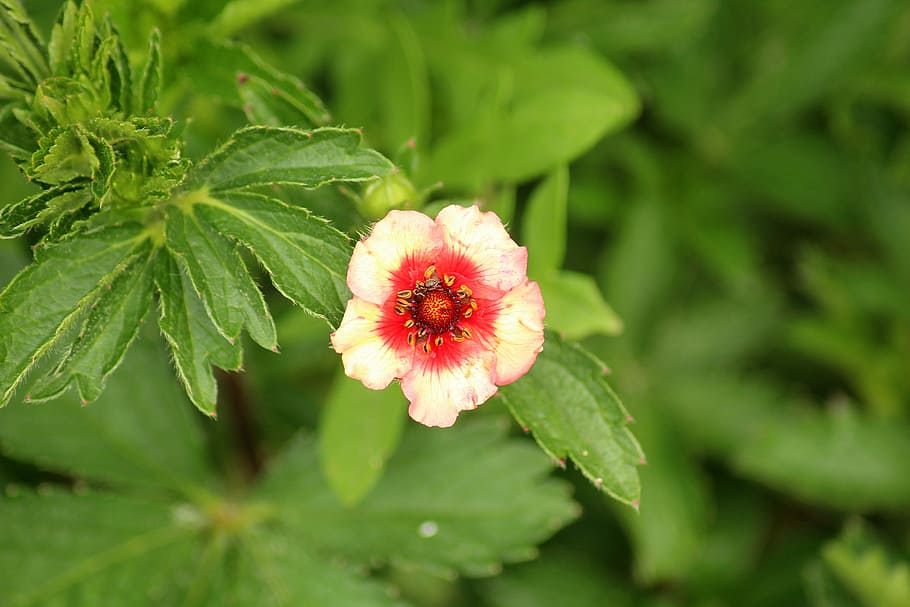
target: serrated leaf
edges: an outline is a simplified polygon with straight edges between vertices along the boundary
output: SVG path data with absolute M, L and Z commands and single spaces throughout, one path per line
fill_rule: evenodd
M 104 63 L 100 67 L 103 74 L 103 80 L 107 82 L 107 90 L 112 107 L 127 116 L 134 112 L 132 82 L 132 71 L 129 63 L 128 52 L 116 28 L 113 24 L 109 15 L 105 15 L 104 28 L 105 42 L 110 41 L 110 45 L 105 54 Z
M 341 502 L 347 505 L 355 505 L 374 487 L 381 477 L 388 459 L 393 454 L 399 443 L 406 418 L 407 403 L 399 390 L 389 389 L 380 391 L 367 389 L 362 384 L 339 373 L 336 377 L 322 413 L 319 437 L 319 451 L 321 467 L 329 484 Z
M 206 465 L 205 449 L 195 413 L 188 407 L 170 368 L 163 347 L 155 340 L 138 339 L 130 348 L 118 372 L 111 376 L 105 391 L 96 403 L 84 407 L 71 394 L 51 403 L 33 404 L 14 403 L 0 411 L 0 445 L 7 456 L 32 463 L 43 469 L 123 487 L 162 488 L 195 496 L 208 484 L 210 472 Z
M 249 248 L 267 269 L 276 287 L 287 297 L 314 315 L 327 319 L 332 326 L 337 326 L 341 319 L 350 293 L 346 285 L 346 274 L 351 252 L 350 240 L 323 220 L 300 208 L 287 205 L 279 200 L 252 193 L 226 192 L 220 195 L 220 200 L 214 196 L 200 197 L 194 207 L 194 213 L 220 233 L 231 236 Z
M 147 59 L 139 85 L 137 106 L 140 113 L 154 113 L 157 108 L 157 104 L 160 92 L 162 73 L 160 31 L 154 28 L 149 38 Z
M 160 604 L 181 605 L 180 586 L 173 582 L 194 565 L 195 537 L 200 532 L 194 520 L 181 515 L 180 507 L 172 504 L 110 494 L 73 495 L 58 489 L 40 495 L 28 492 L 0 500 L 0 543 L 5 547 L 0 553 L 0 568 L 7 573 L 0 588 L 0 602 L 10 607 L 44 607 L 61 605 L 147 604 L 147 600 L 136 603 L 136 595 L 158 597 Z
M 848 526 L 838 540 L 828 543 L 823 550 L 824 561 L 853 595 L 858 598 L 864 607 L 905 607 L 910 604 L 910 564 L 906 561 L 894 561 L 882 546 L 869 537 L 861 523 L 855 522 Z
M 7 152 L 15 160 L 20 162 L 27 161 L 31 156 L 36 146 L 36 139 L 33 131 L 17 118 L 17 113 L 24 109 L 17 104 L 9 103 L 0 108 L 0 150 Z
M 568 339 L 579 339 L 596 334 L 616 335 L 622 332 L 623 322 L 604 299 L 596 282 L 590 275 L 567 271 L 557 271 L 536 277 L 546 304 L 546 325 Z
M 236 370 L 242 365 L 242 348 L 239 340 L 232 343 L 225 338 L 210 321 L 202 301 L 195 293 L 190 279 L 169 253 L 162 253 L 155 279 L 159 294 L 160 308 L 159 327 L 169 342 L 178 373 L 193 404 L 208 416 L 214 413 L 217 399 L 217 384 L 212 372 L 212 363 L 226 370 Z
M 53 27 L 48 45 L 48 51 L 51 75 L 56 76 L 62 76 L 70 73 L 70 58 L 73 52 L 73 45 L 75 41 L 76 24 L 79 9 L 73 0 L 67 0 L 61 8 Z
M 83 404 L 91 403 L 100 396 L 107 378 L 120 363 L 127 349 L 137 334 L 142 321 L 151 306 L 153 291 L 153 276 L 157 253 L 151 242 L 146 241 L 130 262 L 124 265 L 110 283 L 107 290 L 101 292 L 88 312 L 77 337 L 68 349 L 59 365 L 49 374 L 31 387 L 29 394 L 33 401 L 56 397 L 74 382 Z
M 529 200 L 522 224 L 522 244 L 528 247 L 528 272 L 531 277 L 536 278 L 557 271 L 562 265 L 565 253 L 567 220 L 567 199 L 569 183 L 569 170 L 565 165 L 560 165 L 549 174 L 535 189 Z
M 47 351 L 67 328 L 91 306 L 101 289 L 106 289 L 121 266 L 131 258 L 147 238 L 141 227 L 135 224 L 126 224 L 101 229 L 69 239 L 40 253 L 36 261 L 17 276 L 0 295 L 0 377 L 0 404 L 5 404 L 24 375 Z
M 12 204 L 0 210 L 0 238 L 11 238 L 19 236 L 32 226 L 42 221 L 42 217 L 46 216 L 59 206 L 69 207 L 71 202 L 75 207 L 80 207 L 91 200 L 91 194 L 79 184 L 63 184 L 39 192 L 21 201 Z
M 43 183 L 54 185 L 78 179 L 90 179 L 95 171 L 100 167 L 101 163 L 84 130 L 79 126 L 73 126 L 56 133 L 52 140 L 48 142 L 42 142 L 42 149 L 34 155 L 31 176 Z
M 168 247 L 185 265 L 196 291 L 200 293 L 210 316 L 223 335 L 232 341 L 240 337 L 241 330 L 245 327 L 255 342 L 268 349 L 277 348 L 277 339 L 273 321 L 259 289 L 253 280 L 236 247 L 196 214 L 194 206 L 189 204 L 168 206 L 166 216 L 166 242 Z
M 0 48 L 4 51 L 0 56 L 23 76 L 29 84 L 35 85 L 46 77 L 48 72 L 47 60 L 43 51 L 44 44 L 37 30 L 27 15 L 19 0 L 1 0 L 0 5 Z
M 242 74 L 237 77 L 237 89 L 249 122 L 253 124 L 272 126 L 297 126 L 307 128 L 324 126 L 329 116 L 321 101 L 298 81 L 294 82 L 267 80 L 256 75 Z
M 278 183 L 293 184 L 309 188 L 315 188 L 330 182 L 343 181 L 363 181 L 392 173 L 393 165 L 376 151 L 361 148 L 361 132 L 352 129 L 328 128 L 306 131 L 291 128 L 249 127 L 236 132 L 230 141 L 205 159 L 188 177 L 188 188 L 206 187 L 214 191 L 243 188 Z
M 274 503 L 287 534 L 303 544 L 317 546 L 361 563 L 377 559 L 411 563 L 447 571 L 455 570 L 470 575 L 488 575 L 496 571 L 502 561 L 528 560 L 534 553 L 534 546 L 579 514 L 561 481 L 544 478 L 551 465 L 526 442 L 504 438 L 504 425 L 485 421 L 461 424 L 444 432 L 412 427 L 389 464 L 381 481 L 359 505 L 345 508 L 333 494 L 319 470 L 316 446 L 312 440 L 300 438 L 268 476 L 256 496 Z
M 637 467 L 643 460 L 644 454 L 627 426 L 631 418 L 604 378 L 606 366 L 579 346 L 565 341 L 548 331 L 543 350 L 529 373 L 515 383 L 500 388 L 500 395 L 518 422 L 531 431 L 541 448 L 554 458 L 563 461 L 570 457 L 586 477 L 602 490 L 623 503 L 637 505 L 640 495 L 640 485 Z

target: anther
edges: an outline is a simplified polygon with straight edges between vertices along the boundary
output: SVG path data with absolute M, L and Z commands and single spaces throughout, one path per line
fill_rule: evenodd
M 454 284 L 455 280 L 456 279 L 454 275 L 450 275 L 446 274 L 445 276 L 444 274 L 444 282 L 446 286 L 450 287 Z
M 408 319 L 404 324 L 404 325 L 406 328 L 410 328 L 414 326 L 415 322 L 413 319 Z
M 459 288 L 458 293 L 463 293 L 467 296 L 472 296 L 473 292 L 469 287 L 465 285 L 461 285 Z
M 470 307 L 475 311 L 478 309 L 477 301 L 472 298 L 469 303 Z
M 465 337 L 461 335 L 452 335 L 451 339 L 452 339 L 453 342 L 458 343 L 465 341 Z
M 466 319 L 471 317 L 474 311 L 474 309 L 470 307 L 464 311 L 463 314 L 463 318 L 467 318 Z
M 436 270 L 436 268 L 434 264 L 428 267 L 425 271 L 424 276 L 428 279 L 435 274 Z
M 415 343 L 416 338 L 416 334 L 413 332 L 409 332 L 407 336 L 407 343 L 408 345 L 413 347 Z
M 427 341 L 422 344 L 422 348 L 424 352 L 424 353 L 428 354 L 430 353 L 432 348 L 430 343 L 431 342 Z
M 472 335 L 469 329 L 465 328 L 461 329 L 463 337 L 467 338 L 468 339 L 472 339 Z
M 397 306 L 406 307 L 410 304 L 409 303 L 406 299 L 400 298 L 399 297 L 396 301 Z
M 412 296 L 412 291 L 410 290 L 402 290 L 397 293 L 397 297 L 406 300 L 411 298 Z
M 417 335 L 418 338 L 422 338 L 426 336 L 428 332 L 427 328 L 425 327 L 421 327 L 418 332 Z
M 405 311 L 403 307 L 396 305 L 394 309 L 395 313 L 399 315 L 404 315 Z
M 437 336 L 434 341 L 434 342 L 437 347 L 442 346 L 444 342 L 444 338 L 441 336 Z

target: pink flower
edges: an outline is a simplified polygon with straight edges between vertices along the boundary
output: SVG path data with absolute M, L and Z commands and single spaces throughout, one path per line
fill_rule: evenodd
M 339 328 L 331 335 L 332 346 L 342 357 L 346 374 L 372 389 L 384 389 L 394 379 L 400 379 L 403 392 L 410 402 L 409 415 L 426 426 L 452 426 L 461 410 L 474 409 L 495 394 L 498 386 L 513 382 L 529 370 L 542 348 L 544 305 L 538 285 L 526 277 L 527 251 L 511 239 L 499 219 L 493 212 L 481 213 L 476 206 L 469 208 L 452 205 L 440 211 L 435 221 L 417 211 L 390 211 L 354 249 L 346 280 L 353 294 Z

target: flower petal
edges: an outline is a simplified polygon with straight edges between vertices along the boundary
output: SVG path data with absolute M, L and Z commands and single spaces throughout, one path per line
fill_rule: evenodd
M 489 353 L 479 353 L 482 355 L 467 357 L 450 366 L 433 365 L 431 361 L 417 364 L 402 378 L 401 383 L 404 394 L 410 400 L 409 414 L 414 420 L 428 426 L 451 427 L 461 411 L 474 409 L 495 394 L 497 389 L 491 378 L 493 360 Z
M 334 350 L 341 354 L 346 375 L 359 380 L 368 388 L 377 390 L 386 388 L 393 379 L 402 377 L 412 366 L 412 357 L 409 351 L 403 352 L 397 351 L 379 332 L 380 307 L 355 296 L 348 303 L 341 325 L 330 337 Z
M 393 210 L 373 226 L 370 236 L 358 242 L 354 249 L 347 275 L 347 285 L 355 295 L 373 303 L 383 304 L 397 289 L 391 276 L 408 257 L 435 249 L 441 242 L 441 234 L 432 220 L 424 214 L 414 211 L 403 211 Z
M 495 375 L 497 385 L 510 384 L 529 371 L 542 347 L 544 340 L 543 320 L 545 316 L 544 304 L 538 283 L 527 281 L 508 292 L 498 303 L 492 334 L 486 338 L 496 356 Z
M 475 265 L 479 274 L 478 278 L 486 285 L 504 292 L 519 284 L 526 279 L 527 263 L 527 251 L 525 247 L 519 247 L 511 238 L 497 215 L 492 212 L 481 213 L 477 206 L 465 207 L 450 205 L 439 212 L 435 222 L 442 230 L 445 244 L 453 253 L 463 256 Z

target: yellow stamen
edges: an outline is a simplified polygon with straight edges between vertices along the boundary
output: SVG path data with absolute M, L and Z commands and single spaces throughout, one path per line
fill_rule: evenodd
M 436 269 L 435 265 L 430 265 L 425 271 L 425 278 L 429 279 L 431 277 L 435 274 L 436 270 Z
M 444 274 L 444 282 L 446 286 L 451 287 L 454 283 L 456 279 L 455 276 L 446 274 L 445 276 Z
M 410 299 L 412 295 L 412 291 L 410 290 L 402 290 L 397 293 L 397 297 L 405 300 Z
M 408 319 L 404 324 L 404 325 L 406 328 L 410 328 L 414 326 L 415 322 L 413 319 Z
M 442 346 L 444 342 L 444 338 L 441 336 L 437 336 L 434 342 L 437 347 Z

